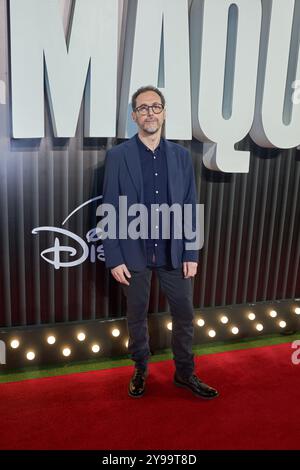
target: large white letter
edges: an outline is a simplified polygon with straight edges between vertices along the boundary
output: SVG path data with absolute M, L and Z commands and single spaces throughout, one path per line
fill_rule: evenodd
M 117 56 L 118 0 L 76 0 L 72 21 L 72 27 L 67 48 L 58 0 L 10 0 L 10 6 L 12 93 L 12 115 L 13 137 L 20 138 L 44 137 L 44 60 L 45 62 L 45 75 L 53 127 L 55 136 L 60 137 L 74 137 L 86 81 L 87 79 L 85 135 L 89 137 L 104 137 L 115 136 Z
M 266 147 L 290 148 L 295 147 L 300 143 L 300 106 L 292 103 L 292 97 L 294 90 L 292 86 L 294 80 L 300 79 L 299 31 L 300 27 L 300 2 L 292 0 L 263 0 L 263 34 L 261 42 L 261 48 L 257 92 L 257 102 L 254 122 L 250 135 L 257 144 Z
M 124 59 L 118 137 L 131 137 L 137 130 L 131 119 L 131 95 L 141 86 L 150 84 L 158 87 L 165 94 L 167 105 L 166 138 L 191 140 L 190 70 L 189 65 L 189 41 L 188 18 L 188 0 L 130 0 L 127 19 Z
M 227 172 L 249 172 L 249 152 L 235 151 L 234 145 L 247 135 L 251 127 L 254 113 L 261 19 L 261 0 L 194 0 L 190 11 L 191 35 L 192 104 L 193 134 L 199 140 L 210 143 L 205 145 L 204 163 L 209 169 Z

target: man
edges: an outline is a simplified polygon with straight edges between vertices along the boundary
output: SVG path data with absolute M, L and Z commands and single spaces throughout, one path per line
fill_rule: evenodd
M 120 283 L 127 300 L 127 321 L 129 337 L 128 349 L 135 364 L 135 371 L 130 381 L 128 390 L 129 396 L 136 398 L 144 395 L 146 383 L 148 358 L 150 354 L 147 318 L 151 282 L 152 270 L 156 269 L 161 287 L 167 297 L 172 317 L 172 348 L 176 370 L 174 378 L 175 385 L 187 388 L 199 397 L 210 399 L 217 397 L 218 392 L 201 381 L 194 372 L 194 356 L 192 349 L 194 327 L 193 322 L 194 314 L 192 296 L 192 279 L 197 271 L 199 250 L 188 249 L 188 242 L 184 234 L 179 238 L 174 238 L 174 224 L 170 223 L 172 233 L 167 240 L 162 232 L 159 209 L 155 205 L 168 204 L 169 208 L 174 203 L 183 208 L 185 204 L 191 204 L 195 213 L 196 201 L 195 179 L 192 162 L 189 152 L 182 146 L 168 141 L 162 137 L 162 129 L 166 114 L 164 97 L 160 90 L 152 86 L 146 86 L 137 90 L 132 97 L 132 118 L 138 127 L 138 133 L 127 141 L 109 150 L 106 154 L 103 194 L 103 204 L 110 204 L 115 208 L 117 216 L 117 234 L 119 228 L 120 196 L 127 196 L 127 205 L 144 204 L 148 211 L 148 220 L 144 219 L 143 226 L 148 222 L 147 239 L 129 237 L 114 237 L 103 238 L 103 242 L 106 264 L 114 278 Z M 193 212 L 192 226 L 196 225 Z M 155 212 L 150 212 L 154 204 Z

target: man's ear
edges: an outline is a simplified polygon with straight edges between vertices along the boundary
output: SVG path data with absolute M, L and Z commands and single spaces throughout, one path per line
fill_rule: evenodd
M 131 116 L 134 122 L 135 120 L 136 122 L 135 114 L 133 111 L 131 114 Z

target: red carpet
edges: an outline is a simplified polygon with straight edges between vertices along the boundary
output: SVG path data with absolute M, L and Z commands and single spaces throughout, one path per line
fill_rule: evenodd
M 196 398 L 189 391 L 175 387 L 172 382 L 174 368 L 172 361 L 150 364 L 150 374 L 148 380 L 147 395 L 140 399 L 133 399 L 127 396 L 127 384 L 132 372 L 132 367 L 128 367 L 23 381 L 16 383 L 0 384 L 0 449 L 11 449 L 179 449 L 300 449 L 300 365 L 293 365 L 291 361 L 291 343 L 280 345 L 214 354 L 197 358 L 197 371 L 202 379 L 219 389 L 220 397 L 209 402 Z

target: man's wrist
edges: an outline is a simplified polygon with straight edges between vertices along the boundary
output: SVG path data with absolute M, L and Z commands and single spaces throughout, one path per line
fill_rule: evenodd
M 184 262 L 188 261 L 189 262 L 194 262 L 198 263 L 198 253 L 194 253 L 184 252 L 182 256 L 182 261 Z

